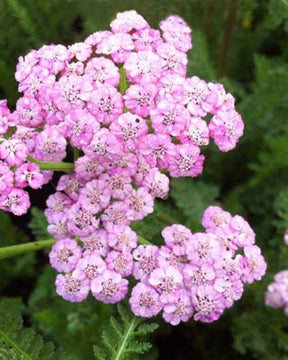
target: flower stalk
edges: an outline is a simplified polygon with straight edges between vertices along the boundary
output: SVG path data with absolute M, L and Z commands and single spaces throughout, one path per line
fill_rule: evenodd
M 73 163 L 65 162 L 43 162 L 38 160 L 34 158 L 30 155 L 28 155 L 27 160 L 36 164 L 37 165 L 38 165 L 41 170 L 50 171 L 60 171 L 68 173 L 72 172 L 74 169 L 74 165 Z
M 32 242 L 5 247 L 0 248 L 0 260 L 14 256 L 21 255 L 28 252 L 36 251 L 51 248 L 53 244 L 54 244 L 56 240 L 52 238 L 45 240 Z M 138 236 L 138 240 L 139 244 L 146 245 L 152 245 L 149 241 L 144 238 L 140 236 Z
M 28 252 L 41 250 L 49 248 L 55 243 L 55 239 L 50 238 L 52 239 L 50 239 L 45 240 L 32 242 L 5 247 L 0 248 L 0 259 L 4 259 L 7 258 L 14 256 L 21 255 Z

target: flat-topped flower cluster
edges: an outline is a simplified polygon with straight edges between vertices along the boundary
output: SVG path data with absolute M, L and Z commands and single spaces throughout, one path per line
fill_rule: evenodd
M 207 83 L 196 76 L 186 79 L 188 50 L 192 48 L 191 30 L 182 19 L 174 15 L 162 21 L 159 30 L 151 28 L 145 19 L 134 11 L 119 13 L 111 25 L 111 31 L 96 32 L 83 41 L 67 47 L 62 45 L 46 45 L 20 58 L 15 75 L 23 95 L 17 102 L 15 111 L 11 113 L 5 100 L 0 102 L 0 209 L 19 215 L 25 214 L 31 205 L 25 187 L 36 189 L 51 180 L 54 170 L 70 170 L 69 174 L 61 176 L 56 187 L 57 192 L 49 196 L 45 213 L 49 223 L 48 230 L 57 241 L 50 254 L 51 265 L 60 273 L 56 279 L 57 292 L 69 301 L 78 302 L 86 298 L 90 290 L 95 298 L 106 303 L 116 303 L 126 296 L 128 289 L 127 277 L 133 274 L 140 282 L 132 289 L 131 307 L 136 315 L 151 316 L 164 309 L 163 317 L 174 325 L 193 316 L 196 320 L 213 321 L 242 294 L 243 284 L 260 278 L 265 270 L 265 263 L 258 248 L 254 245 L 254 233 L 244 219 L 230 215 L 218 208 L 209 208 L 202 219 L 207 232 L 194 234 L 180 224 L 162 230 L 166 245 L 159 248 L 152 245 L 138 245 L 137 235 L 130 227 L 132 221 L 141 220 L 153 212 L 155 198 L 166 198 L 169 192 L 169 177 L 197 177 L 203 170 L 204 157 L 200 147 L 208 145 L 211 137 L 222 152 L 232 150 L 243 133 L 243 121 L 234 106 L 234 98 L 217 82 Z M 68 155 L 74 153 L 74 164 L 61 163 Z M 244 255 L 235 254 L 240 247 L 244 247 Z
M 268 306 L 275 308 L 279 308 L 283 307 L 285 315 L 288 315 L 288 270 L 283 270 L 279 272 L 274 276 L 274 282 L 269 285 L 265 294 L 265 304 Z
M 208 144 L 211 136 L 221 151 L 232 150 L 243 132 L 243 122 L 234 107 L 234 98 L 218 83 L 207 83 L 196 76 L 186 79 L 187 63 L 187 51 L 192 48 L 191 29 L 179 16 L 171 16 L 160 23 L 160 30 L 152 29 L 143 17 L 132 10 L 117 15 L 111 24 L 111 31 L 100 31 L 91 35 L 83 42 L 66 47 L 62 45 L 46 45 L 19 59 L 15 76 L 19 84 L 19 91 L 24 94 L 17 102 L 15 111 L 10 113 L 5 100 L 0 103 L 0 136 L 2 135 L 0 147 L 0 187 L 3 191 L 0 200 L 0 208 L 21 216 L 30 206 L 28 194 L 23 187 L 39 188 L 51 179 L 52 173 L 48 171 L 41 171 L 38 165 L 27 161 L 27 154 L 42 162 L 60 162 L 67 156 L 67 143 L 83 152 L 82 166 L 94 174 L 81 178 L 77 172 L 72 175 L 83 184 L 104 172 L 128 175 L 127 182 L 138 173 L 146 175 L 153 169 L 165 169 L 172 177 L 187 176 L 197 177 L 203 170 L 204 155 L 200 154 L 200 147 Z M 208 113 L 211 117 L 209 124 L 203 119 Z M 5 135 L 10 127 L 12 136 Z M 143 186 L 140 178 L 136 186 Z
M 282 270 L 277 273 L 274 277 L 274 281 L 269 285 L 265 294 L 265 304 L 273 308 L 284 308 L 284 312 L 288 317 L 288 270 Z M 284 235 L 284 243 L 288 246 L 288 229 L 286 229 Z
M 206 231 L 192 234 L 188 228 L 182 225 L 172 225 L 161 231 L 166 244 L 160 247 L 153 245 L 137 245 L 137 236 L 129 227 L 123 228 L 122 232 L 108 232 L 102 229 L 90 236 L 80 238 L 84 244 L 84 250 L 75 240 L 69 239 L 60 240 L 54 245 L 50 254 L 50 261 L 53 268 L 66 274 L 59 274 L 56 280 L 57 292 L 66 299 L 73 302 L 78 302 L 86 299 L 90 291 L 95 298 L 105 303 L 116 303 L 124 299 L 128 292 L 128 277 L 132 275 L 138 282 L 132 289 L 129 302 L 135 315 L 143 317 L 153 317 L 163 310 L 163 318 L 174 326 L 193 317 L 196 321 L 209 322 L 217 320 L 226 308 L 232 307 L 234 301 L 241 298 L 245 282 L 251 284 L 254 280 L 260 280 L 266 270 L 266 264 L 259 247 L 255 245 L 255 234 L 247 222 L 240 216 L 232 216 L 217 206 L 209 206 L 203 216 L 202 223 Z

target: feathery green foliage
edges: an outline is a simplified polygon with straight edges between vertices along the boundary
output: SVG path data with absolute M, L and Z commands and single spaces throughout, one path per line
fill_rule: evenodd
M 35 253 L 27 253 L 20 257 L 15 258 L 7 259 L 0 261 L 0 271 L 1 277 L 0 286 L 0 290 L 4 289 L 9 283 L 14 281 L 17 279 L 26 279 L 32 276 L 35 263 Z M 0 246 L 3 247 L 15 245 L 19 243 L 28 242 L 28 236 L 18 229 L 12 221 L 10 217 L 7 213 L 0 212 Z
M 96 345 L 94 347 L 94 355 L 97 360 L 127 360 L 131 359 L 135 360 L 139 358 L 140 355 L 148 351 L 152 345 L 146 341 L 138 340 L 155 331 L 158 327 L 158 325 L 154 323 L 144 323 L 141 318 L 136 317 L 126 310 L 122 304 L 117 306 L 119 316 L 119 320 L 112 316 L 109 323 L 109 327 L 106 327 L 102 334 L 102 346 Z
M 92 353 L 92 347 L 95 342 L 95 338 L 99 337 L 106 325 L 113 311 L 113 306 L 96 301 L 92 296 L 81 303 L 71 303 L 66 301 L 56 294 L 55 283 L 56 272 L 48 264 L 38 277 L 35 287 L 29 298 L 28 309 L 31 316 L 31 321 L 34 328 L 41 331 L 43 335 L 52 339 L 55 344 L 61 346 L 62 352 L 62 359 L 69 360 L 91 360 L 93 356 Z
M 31 210 L 31 212 L 32 218 L 28 226 L 31 229 L 34 236 L 37 240 L 44 240 L 52 237 L 51 236 L 47 231 L 48 223 L 43 211 L 35 207 L 34 206 Z
M 211 184 L 207 184 L 204 182 L 198 182 L 194 180 L 187 178 L 180 178 L 182 179 L 171 180 L 171 196 L 174 200 L 179 209 L 182 210 L 186 218 L 186 223 L 188 227 L 190 227 L 193 232 L 201 229 L 201 220 L 203 213 L 207 206 L 214 204 L 216 199 L 219 194 L 219 190 L 216 185 Z
M 7 360 L 15 359 L 20 360 L 52 360 L 56 359 L 55 356 L 54 345 L 50 342 L 45 344 L 41 336 L 36 334 L 32 328 L 23 328 L 23 321 L 20 315 L 19 310 L 20 306 L 18 301 L 16 301 L 5 299 L 0 299 L 0 316 L 1 320 L 0 327 L 0 360 Z

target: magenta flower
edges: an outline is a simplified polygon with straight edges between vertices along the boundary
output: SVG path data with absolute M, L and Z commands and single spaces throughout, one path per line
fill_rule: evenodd
M 156 290 L 152 287 L 144 283 L 140 282 L 135 286 L 133 287 L 129 301 L 131 308 L 132 312 L 137 316 L 148 318 L 157 315 L 162 309 L 162 305 L 159 299 L 159 295 Z
M 183 143 L 191 143 L 192 145 L 199 146 L 205 146 L 209 144 L 210 137 L 209 136 L 209 130 L 206 122 L 200 118 L 195 117 L 191 117 L 188 121 L 187 120 L 186 127 L 179 137 L 180 141 Z
M 228 151 L 235 146 L 243 132 L 243 121 L 236 111 L 234 98 L 218 83 L 207 83 L 196 76 L 186 78 L 188 60 L 187 53 L 192 47 L 191 30 L 184 20 L 174 14 L 160 23 L 160 30 L 152 29 L 143 17 L 134 11 L 120 12 L 111 24 L 111 31 L 98 31 L 81 41 L 67 47 L 60 45 L 45 45 L 19 59 L 15 76 L 23 94 L 17 102 L 15 111 L 11 114 L 4 99 L 0 104 L 0 208 L 18 215 L 24 214 L 30 206 L 29 196 L 24 187 L 38 188 L 52 180 L 53 171 L 40 171 L 44 164 L 37 165 L 27 160 L 28 154 L 42 162 L 58 162 L 69 161 L 73 152 L 75 171 L 60 177 L 56 186 L 56 193 L 48 197 L 45 213 L 49 224 L 48 231 L 57 240 L 50 253 L 51 266 L 61 273 L 56 277 L 56 292 L 70 302 L 80 302 L 87 298 L 90 290 L 96 299 L 105 303 L 116 303 L 124 299 L 128 291 L 128 277 L 133 275 L 137 283 L 132 290 L 129 303 L 136 316 L 151 317 L 163 310 L 163 318 L 172 325 L 187 321 L 194 315 L 194 319 L 206 322 L 214 321 L 243 294 L 243 283 L 251 283 L 265 275 L 266 263 L 255 243 L 255 235 L 249 224 L 240 216 L 233 216 L 215 205 L 207 208 L 201 220 L 206 232 L 192 234 L 189 229 L 179 224 L 168 226 L 161 231 L 166 245 L 137 245 L 144 240 L 134 231 L 132 222 L 141 220 L 153 212 L 155 197 L 165 199 L 169 192 L 169 177 L 196 177 L 203 172 L 204 157 L 200 147 L 208 145 L 211 136 L 221 151 Z M 288 314 L 288 302 L 284 293 L 288 286 L 288 276 L 284 271 L 275 277 L 276 286 L 267 295 L 267 303 L 278 304 L 285 297 L 283 304 Z
M 58 240 L 53 246 L 51 250 L 49 255 L 50 261 L 51 266 L 55 269 L 60 272 L 70 272 L 74 270 L 78 262 L 82 255 L 82 250 L 80 246 L 78 246 L 76 241 L 71 239 L 65 239 L 61 240 Z
M 127 293 L 128 289 L 128 280 L 122 278 L 121 275 L 113 271 L 105 270 L 103 273 L 91 281 L 91 290 L 93 295 L 96 299 L 108 304 L 113 304 L 118 302 L 124 299 Z
M 242 281 L 249 284 L 253 282 L 255 280 L 260 280 L 264 275 L 266 271 L 267 267 L 267 265 L 265 261 L 263 256 L 261 255 L 261 251 L 259 247 L 255 245 L 252 245 L 244 247 L 244 252 L 245 256 L 241 259 L 242 273 L 243 271 L 242 277 Z
M 101 220 L 106 230 L 113 232 L 114 231 L 116 227 L 120 226 L 124 227 L 130 224 L 129 218 L 128 220 L 127 214 L 128 206 L 122 201 L 115 201 L 110 205 L 106 208 L 104 213 L 101 217 Z
M 85 76 L 93 80 L 94 84 L 98 87 L 104 84 L 108 84 L 115 87 L 119 85 L 120 79 L 120 74 L 118 69 L 112 61 L 104 57 L 99 57 L 97 58 L 93 58 L 88 61 L 84 71 Z
M 185 263 L 187 263 L 187 257 L 185 256 L 178 256 L 167 246 L 161 246 L 157 257 L 157 263 L 160 268 L 165 268 L 168 266 L 172 266 L 177 268 L 182 271 Z
M 221 151 L 226 152 L 232 150 L 236 145 L 239 139 L 243 134 L 244 125 L 241 116 L 234 110 L 229 111 L 223 111 L 217 112 L 217 115 L 214 115 L 209 124 L 210 136 L 214 139 L 215 143 Z
M 230 214 L 219 207 L 217 206 L 209 206 L 204 212 L 202 218 L 202 224 L 206 231 L 210 232 L 214 232 L 218 227 L 227 226 L 230 222 L 232 218 Z
M 9 125 L 8 124 L 8 118 L 10 115 L 10 111 L 7 106 L 7 100 L 0 100 L 0 135 L 1 135 L 5 134 L 8 129 Z
M 102 180 L 94 180 L 87 182 L 85 187 L 80 190 L 78 202 L 87 210 L 94 214 L 95 214 L 104 209 L 109 205 L 110 201 L 110 192 L 106 182 Z
M 112 21 L 110 25 L 113 32 L 116 33 L 120 32 L 127 33 L 131 32 L 133 30 L 139 30 L 147 28 L 149 26 L 145 19 L 134 10 L 129 10 L 131 11 L 127 11 L 120 13 L 118 13 L 115 20 Z
M 70 173 L 72 174 L 60 176 L 61 177 L 58 182 L 56 190 L 59 191 L 64 191 L 71 199 L 76 200 L 78 199 L 80 191 L 84 184 L 84 182 L 80 180 L 76 174 L 74 173 Z
M 100 86 L 95 90 L 89 94 L 89 96 L 87 108 L 92 114 L 96 116 L 97 120 L 101 123 L 107 124 L 111 124 L 115 120 L 123 113 L 123 102 L 121 94 L 111 85 L 106 84 L 101 86 Z
M 45 129 L 36 137 L 36 141 L 35 156 L 38 160 L 43 161 L 59 162 L 63 160 L 66 156 L 66 148 L 67 142 L 64 136 L 62 136 L 56 126 L 50 126 Z
M 108 253 L 109 249 L 108 244 L 108 233 L 103 229 L 95 229 L 92 234 L 87 236 L 81 237 L 81 240 L 84 244 L 85 253 L 95 254 L 99 254 L 101 256 L 105 257 Z
M 79 157 L 75 163 L 75 172 L 78 178 L 80 178 L 86 181 L 92 180 L 104 172 L 104 169 L 101 163 L 95 160 L 90 159 L 88 156 L 81 156 L 83 157 Z
M 84 274 L 87 279 L 92 280 L 102 273 L 106 270 L 106 265 L 102 258 L 96 253 L 84 253 L 82 258 L 79 260 L 73 273 L 73 275 L 76 275 L 83 278 Z
M 162 43 L 157 46 L 157 53 L 164 61 L 163 67 L 166 73 L 178 74 L 179 75 L 185 77 L 186 75 L 187 66 L 188 62 L 187 56 L 186 54 L 182 52 L 177 50 L 174 44 L 167 42 L 166 43 Z
M 27 192 L 21 189 L 17 188 L 12 188 L 10 192 L 6 194 L 2 194 L 0 197 L 0 209 L 6 211 L 13 213 L 15 215 L 20 216 L 26 213 L 30 207 L 30 203 L 29 196 Z
M 157 246 L 149 245 L 139 245 L 133 252 L 133 256 L 136 261 L 134 263 L 133 275 L 136 279 L 141 280 L 143 280 L 149 275 L 157 268 L 157 258 L 159 250 Z
M 16 118 L 18 123 L 21 125 L 32 128 L 36 128 L 42 126 L 43 126 L 45 120 L 43 114 L 44 116 L 43 110 L 42 110 L 40 105 L 34 98 L 30 96 L 28 96 L 20 98 L 17 102 L 16 107 L 16 111 L 17 112 L 13 113 L 13 118 Z
M 131 53 L 126 61 L 125 60 L 124 67 L 129 81 L 134 82 L 140 84 L 141 82 L 150 83 L 156 83 L 161 76 L 163 71 L 164 61 L 156 54 L 150 51 L 140 51 L 137 53 Z
M 95 133 L 93 138 L 91 142 L 83 147 L 84 154 L 94 161 L 98 161 L 104 156 L 112 159 L 120 156 L 122 152 L 122 145 L 110 131 L 106 128 L 102 128 L 97 132 Z
M 163 100 L 157 105 L 156 109 L 150 112 L 151 119 L 154 130 L 161 133 L 173 136 L 180 136 L 186 125 L 190 119 L 190 115 L 187 109 L 182 105 L 176 103 L 172 103 L 166 100 Z
M 172 177 L 178 177 L 182 176 L 197 177 L 203 170 L 204 155 L 200 155 L 200 149 L 195 146 L 187 144 L 182 145 L 176 145 L 169 151 L 168 156 L 168 169 Z
M 117 273 L 119 273 L 122 277 L 126 277 L 131 275 L 133 270 L 133 257 L 129 249 L 125 249 L 123 252 L 115 251 L 114 250 L 108 253 L 107 257 L 106 258 L 107 267 L 109 270 L 113 270 Z
M 1 161 L 0 162 L 0 193 L 3 195 L 7 194 L 12 190 L 13 186 L 14 177 L 12 172 L 9 167 L 5 162 Z
M 192 317 L 194 311 L 189 294 L 186 290 L 180 289 L 171 295 L 163 307 L 163 316 L 164 320 L 172 325 L 178 325 L 181 321 L 186 322 Z
M 75 109 L 65 116 L 65 124 L 66 126 L 65 131 L 65 135 L 70 138 L 71 144 L 76 147 L 81 149 L 84 145 L 88 145 L 91 141 L 93 137 L 94 133 L 100 130 L 100 125 L 92 114 L 86 110 L 82 109 Z
M 98 228 L 99 223 L 99 219 L 93 216 L 93 213 L 83 205 L 78 202 L 71 206 L 68 215 L 68 221 L 67 223 L 68 229 L 73 236 L 86 236 L 91 234 L 94 230 Z
M 225 307 L 225 299 L 222 294 L 216 292 L 212 285 L 203 285 L 199 286 L 196 292 L 192 294 L 192 304 L 195 310 L 194 316 L 194 320 L 204 322 L 212 322 L 218 319 L 222 314 Z
M 193 263 L 187 264 L 184 266 L 183 271 L 184 282 L 186 286 L 186 288 L 192 291 L 192 294 L 196 292 L 199 286 L 207 284 L 212 285 L 214 280 L 216 276 L 215 271 L 212 265 L 208 262 L 207 262 L 200 265 L 202 266 L 193 265 Z
M 163 43 L 163 41 L 161 37 L 160 31 L 147 27 L 148 28 L 141 29 L 137 31 L 132 34 L 132 38 L 134 41 L 134 46 L 136 51 L 142 51 L 149 50 L 154 51 L 156 50 L 158 45 L 162 43 Z
M 187 79 L 184 85 L 184 89 L 185 93 L 183 101 L 183 104 L 187 105 L 187 107 L 192 116 L 201 117 L 207 115 L 207 112 L 204 110 L 206 97 L 209 91 L 208 88 L 207 83 L 196 76 L 192 76 L 194 77 Z
M 63 213 L 66 209 L 72 205 L 72 199 L 63 193 L 57 192 L 56 193 L 49 196 L 46 202 L 47 207 L 44 213 L 50 223 L 54 221 L 54 219 L 57 219 L 57 215 Z
M 91 56 L 92 52 L 92 47 L 86 43 L 80 42 L 81 43 L 76 43 L 68 47 L 69 51 L 76 57 L 76 59 L 82 62 L 84 62 Z
M 142 154 L 146 161 L 151 167 L 166 168 L 168 167 L 169 160 L 168 157 L 168 153 L 174 154 L 170 157 L 174 159 L 175 147 L 176 145 L 172 144 L 170 136 L 162 134 L 149 134 L 149 135 L 142 137 L 139 146 L 140 153 Z
M 108 237 L 108 242 L 109 246 L 115 250 L 120 251 L 125 251 L 129 249 L 131 250 L 132 249 L 136 248 L 137 244 L 137 233 L 133 231 L 132 230 L 129 226 L 125 226 L 127 227 L 115 227 L 113 232 L 109 232 Z
M 148 127 L 144 119 L 136 115 L 135 115 L 128 112 L 123 114 L 114 122 L 110 125 L 110 129 L 111 133 L 115 135 L 115 136 L 124 146 L 127 151 L 134 151 L 137 149 L 139 141 L 139 137 L 148 133 Z
M 8 139 L 10 140 L 5 140 L 1 142 L 0 143 L 0 159 L 5 160 L 6 163 L 10 166 L 18 166 L 24 163 L 26 159 L 28 154 L 28 150 L 24 143 L 19 140 L 15 139 Z
M 175 290 L 180 287 L 183 279 L 181 272 L 176 268 L 171 266 L 167 266 L 169 267 L 163 269 L 157 268 L 151 273 L 148 279 L 149 284 L 155 287 L 160 294 L 160 301 L 165 303 L 169 297 L 169 295 L 173 294 Z
M 17 168 L 15 172 L 15 179 L 17 186 L 23 188 L 29 186 L 34 189 L 36 189 L 41 188 L 45 181 L 44 177 L 40 169 L 36 164 L 28 162 L 24 164 Z
M 68 229 L 67 222 L 68 222 L 67 217 L 67 213 L 63 212 L 59 214 L 58 214 L 48 226 L 47 229 L 48 231 L 55 239 L 60 240 L 72 236 Z
M 128 219 L 133 221 L 134 220 L 141 220 L 149 214 L 153 212 L 154 206 L 154 199 L 149 193 L 146 188 L 142 187 L 140 187 L 135 191 L 134 189 L 131 195 L 130 193 L 130 197 L 126 198 L 125 201 L 128 205 L 127 216 Z
M 277 308 L 283 307 L 287 304 L 288 300 L 288 286 L 280 283 L 273 283 L 269 285 L 265 294 L 265 305 L 270 307 Z
M 166 175 L 161 173 L 157 168 L 152 168 L 149 172 L 145 177 L 143 180 L 143 186 L 148 189 L 149 193 L 154 197 L 158 197 L 162 199 L 163 199 L 168 195 L 169 191 L 169 179 Z
M 63 275 L 61 274 L 57 275 L 55 285 L 56 283 L 56 289 L 57 293 L 65 299 L 71 302 L 81 302 L 86 299 L 89 293 L 90 287 L 90 281 L 84 277 L 78 275 L 73 273 L 71 274 L 67 274 Z
M 167 246 L 171 248 L 174 253 L 178 256 L 182 256 L 186 254 L 186 246 L 188 242 L 192 239 L 192 234 L 190 230 L 184 226 L 182 225 L 174 225 L 167 227 L 162 231 L 162 235 L 164 239 Z
M 196 233 L 192 235 L 190 240 L 186 246 L 188 259 L 199 265 L 204 263 L 207 261 L 211 263 L 215 262 L 221 257 L 222 253 L 222 248 L 216 236 L 210 233 Z
M 141 87 L 139 84 L 131 85 L 126 91 L 125 95 L 123 96 L 125 103 L 125 107 L 129 109 L 132 113 L 140 116 L 145 117 L 149 116 L 150 111 L 155 108 L 155 97 L 157 93 L 157 87 L 150 83 L 142 83 Z
M 230 279 L 226 278 L 221 278 L 223 279 L 216 279 L 214 285 L 214 289 L 218 292 L 222 294 L 225 300 L 225 307 L 228 308 L 232 306 L 234 302 L 235 301 L 240 299 L 242 295 L 244 290 L 244 286 L 242 282 L 238 279 L 239 280 L 231 281 Z

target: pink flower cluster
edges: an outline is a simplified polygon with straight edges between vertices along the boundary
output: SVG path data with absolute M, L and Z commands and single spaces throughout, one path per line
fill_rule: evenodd
M 98 170 L 93 175 L 96 179 L 102 173 L 127 175 L 125 182 L 130 183 L 133 176 L 137 177 L 136 186 L 142 186 L 142 180 L 164 183 L 160 198 L 166 195 L 167 180 L 154 169 L 166 169 L 172 177 L 187 176 L 197 177 L 203 170 L 204 155 L 200 154 L 200 146 L 208 144 L 211 136 L 221 151 L 232 150 L 243 132 L 243 122 L 234 107 L 234 98 L 218 83 L 207 83 L 196 76 L 186 79 L 187 61 L 187 51 L 192 48 L 191 30 L 181 18 L 173 15 L 162 21 L 159 30 L 151 28 L 144 18 L 133 10 L 117 14 L 111 25 L 111 31 L 98 31 L 83 41 L 67 47 L 62 45 L 44 45 L 38 50 L 33 50 L 24 57 L 20 57 L 15 76 L 19 84 L 19 91 L 24 94 L 17 102 L 15 111 L 11 114 L 4 100 L 0 104 L 0 187 L 4 189 L 0 198 L 0 208 L 18 215 L 25 213 L 30 206 L 28 193 L 22 189 L 27 186 L 38 188 L 51 179 L 53 172 L 43 171 L 35 164 L 27 161 L 28 154 L 41 162 L 60 162 L 67 156 L 67 145 L 78 149 L 85 155 L 77 166 L 82 167 L 98 164 Z M 82 185 L 94 177 L 81 176 L 77 171 L 71 176 Z M 208 125 L 204 118 L 208 113 L 211 118 Z
M 265 294 L 265 304 L 270 307 L 277 308 L 284 307 L 284 312 L 288 317 L 288 270 L 284 270 L 277 273 L 274 277 L 274 281 L 269 285 Z M 288 246 L 288 229 L 286 229 L 284 233 L 284 243 Z
M 23 129 L 18 128 L 17 132 L 8 139 L 5 139 L 4 136 L 7 132 L 10 126 L 14 125 L 11 121 L 12 116 L 7 106 L 7 101 L 3 99 L 0 103 L 0 195 L 0 210 L 9 211 L 19 216 L 27 212 L 30 206 L 30 203 L 28 193 L 22 189 L 29 186 L 34 189 L 39 188 L 50 179 L 49 172 L 43 173 L 37 165 L 26 160 L 29 153 L 29 149 L 21 138 L 21 134 L 23 134 Z
M 226 308 L 230 307 L 242 296 L 244 284 L 260 280 L 266 270 L 266 264 L 259 248 L 255 244 L 255 235 L 249 224 L 239 215 L 233 217 L 227 212 L 216 206 L 209 206 L 203 216 L 202 223 L 207 232 L 192 234 L 190 230 L 182 225 L 172 225 L 161 231 L 166 244 L 160 247 L 153 245 L 137 245 L 137 235 L 128 227 L 120 229 L 117 227 L 112 230 L 104 229 L 96 230 L 92 235 L 81 237 L 81 244 L 69 238 L 57 241 L 50 254 L 51 266 L 65 275 L 59 274 L 56 280 L 57 292 L 64 298 L 72 302 L 83 301 L 91 291 L 95 298 L 105 303 L 115 303 L 124 299 L 128 292 L 128 276 L 133 275 L 139 282 L 133 287 L 129 302 L 134 315 L 144 317 L 153 317 L 163 310 L 163 318 L 174 326 L 183 321 L 187 321 L 193 316 L 196 321 L 209 322 L 217 320 Z M 238 253 L 243 249 L 243 254 Z
M 96 299 L 105 303 L 116 303 L 125 298 L 128 292 L 128 277 L 132 275 L 139 282 L 132 289 L 130 304 L 133 312 L 138 316 L 149 317 L 163 311 L 164 320 L 174 325 L 192 318 L 207 322 L 214 321 L 243 294 L 243 283 L 250 283 L 261 278 L 265 271 L 266 265 L 259 248 L 255 245 L 255 235 L 246 221 L 240 216 L 232 216 L 218 207 L 209 207 L 202 218 L 206 232 L 193 234 L 183 225 L 173 225 L 162 230 L 165 244 L 159 248 L 153 245 L 138 245 L 138 236 L 130 227 L 132 221 L 142 220 L 153 211 L 155 198 L 165 198 L 169 191 L 169 179 L 162 170 L 174 177 L 186 176 L 197 177 L 203 170 L 204 157 L 200 147 L 208 145 L 211 137 L 222 152 L 232 150 L 243 133 L 243 121 L 234 106 L 234 98 L 218 83 L 207 83 L 196 76 L 186 79 L 187 53 L 192 47 L 191 30 L 181 18 L 173 15 L 162 21 L 158 30 L 151 28 L 144 18 L 133 10 L 117 14 L 111 25 L 111 31 L 96 32 L 83 41 L 67 47 L 62 45 L 46 45 L 20 58 L 15 75 L 23 95 L 17 102 L 15 111 L 10 113 L 6 101 L 0 101 L 0 208 L 18 215 L 25 213 L 31 205 L 25 187 L 39 188 L 53 177 L 53 163 L 63 162 L 68 153 L 80 154 L 74 158 L 74 171 L 59 178 L 55 194 L 49 196 L 45 213 L 49 223 L 48 230 L 57 241 L 50 252 L 50 263 L 59 273 L 56 279 L 57 293 L 70 302 L 82 302 L 91 292 Z M 243 255 L 237 252 L 243 248 Z
M 269 285 L 266 292 L 265 297 L 265 303 L 266 305 L 271 307 L 276 308 L 284 307 L 284 311 L 286 316 L 288 316 L 288 270 L 284 270 L 277 273 L 274 278 L 274 282 Z
M 242 295 L 244 284 L 249 284 L 256 280 L 260 280 L 266 270 L 266 264 L 259 247 L 255 245 L 255 234 L 247 222 L 239 214 L 233 217 L 227 212 L 216 206 L 209 206 L 203 214 L 202 224 L 206 231 L 192 234 L 190 230 L 182 225 L 173 225 L 164 229 L 162 235 L 165 241 L 165 245 L 160 247 L 140 245 L 133 253 L 134 261 L 133 275 L 139 282 L 133 289 L 129 300 L 133 314 L 144 317 L 150 317 L 156 315 L 163 310 L 163 318 L 172 325 L 176 325 L 183 321 L 187 321 L 193 316 L 195 321 L 212 322 L 218 319 L 226 308 L 230 308 L 236 300 L 240 299 Z

